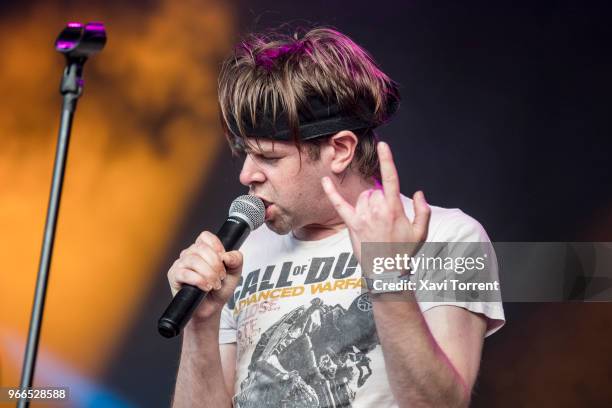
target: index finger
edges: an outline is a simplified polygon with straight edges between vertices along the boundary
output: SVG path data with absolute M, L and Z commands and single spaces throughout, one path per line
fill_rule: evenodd
M 377 145 L 377 151 L 379 159 L 383 189 L 385 197 L 388 203 L 392 203 L 400 197 L 400 192 L 399 179 L 390 148 L 388 144 L 384 142 L 379 142 Z
M 202 243 L 208 245 L 218 252 L 224 252 L 225 250 L 219 238 L 215 235 L 208 231 L 205 231 L 200 234 L 196 240 L 196 243 Z

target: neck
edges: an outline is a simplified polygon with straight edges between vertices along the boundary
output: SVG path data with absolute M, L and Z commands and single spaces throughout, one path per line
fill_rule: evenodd
M 342 220 L 340 218 L 334 222 L 330 222 L 322 224 L 310 224 L 296 229 L 292 231 L 295 238 L 302 241 L 314 241 L 323 239 L 335 234 L 345 228 L 347 227 Z
M 292 231 L 295 238 L 304 241 L 314 241 L 323 239 L 335 234 L 347 227 L 346 225 L 331 204 L 321 189 L 323 196 L 321 199 L 326 205 L 324 213 L 329 215 L 321 222 L 311 223 L 295 229 Z M 355 206 L 358 196 L 364 191 L 375 187 L 375 180 L 366 180 L 360 177 L 348 175 L 341 183 L 341 177 L 334 177 L 333 180 L 338 191 L 350 205 Z

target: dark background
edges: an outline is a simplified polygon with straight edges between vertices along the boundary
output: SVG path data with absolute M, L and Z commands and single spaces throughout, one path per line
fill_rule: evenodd
M 392 145 L 404 194 L 410 195 L 417 189 L 423 189 L 430 204 L 460 208 L 480 221 L 494 241 L 591 241 L 612 239 L 612 200 L 610 154 L 610 103 L 611 87 L 610 7 L 576 2 L 472 2 L 312 1 L 308 2 L 242 1 L 237 3 L 243 33 L 287 23 L 333 25 L 370 51 L 385 72 L 400 84 L 403 101 L 397 118 L 379 132 Z M 486 340 L 479 380 L 474 392 L 473 407 L 564 406 L 607 406 L 612 400 L 612 335 L 612 306 L 608 304 L 531 304 L 505 304 L 507 324 L 501 331 Z M 157 339 L 152 331 L 158 314 L 145 311 L 161 311 L 168 300 L 167 282 L 161 281 L 143 311 L 143 319 L 135 325 L 127 345 L 107 374 L 107 382 L 143 405 L 154 406 L 172 392 L 180 342 Z M 226 173 L 231 161 L 228 151 L 216 161 L 221 176 L 202 188 L 183 229 L 183 240 L 168 252 L 169 262 L 205 225 L 214 228 L 225 215 L 227 203 L 244 190 L 236 181 L 240 163 L 233 162 L 233 174 Z M 146 384 L 134 373 L 148 373 Z
M 479 220 L 494 241 L 591 241 L 612 239 L 612 203 L 610 153 L 610 122 L 611 68 L 609 7 L 575 2 L 500 3 L 496 2 L 355 2 L 315 1 L 307 2 L 245 1 L 237 3 L 243 32 L 276 26 L 286 22 L 333 25 L 370 51 L 386 73 L 400 84 L 403 101 L 397 118 L 379 132 L 393 149 L 404 195 L 423 188 L 430 203 L 446 207 L 458 207 Z M 607 406 L 612 400 L 611 304 L 505 304 L 507 324 L 501 331 L 486 340 L 481 371 L 472 406 Z M 156 313 L 133 327 L 133 337 L 108 373 L 108 382 L 139 402 L 153 405 L 171 392 L 179 350 L 178 341 L 151 340 Z M 184 241 L 168 252 L 169 260 L 205 225 L 213 227 L 224 217 L 226 203 L 243 190 L 235 181 L 241 163 L 233 163 L 234 172 L 203 187 L 184 228 Z M 161 282 L 146 310 L 162 310 L 167 298 L 166 282 Z M 145 386 L 131 370 L 154 373 Z M 229 154 L 218 158 L 217 169 L 226 171 L 230 162 Z
M 234 2 L 239 32 L 264 29 L 288 22 L 305 25 L 330 25 L 349 35 L 372 54 L 386 73 L 401 85 L 402 103 L 396 118 L 379 132 L 392 145 L 404 195 L 421 188 L 432 205 L 458 207 L 481 222 L 493 241 L 612 241 L 612 201 L 610 153 L 611 37 L 610 20 L 612 13 L 607 3 L 556 1 L 523 2 L 453 1 L 319 1 L 297 2 L 255 0 Z M 486 340 L 479 380 L 475 389 L 473 407 L 609 406 L 612 401 L 612 306 L 608 303 L 506 304 L 507 326 Z M 212 174 L 217 175 L 198 190 L 176 240 L 167 249 L 166 259 L 155 273 L 159 278 L 104 375 L 103 384 L 135 405 L 150 407 L 168 405 L 173 388 L 180 350 L 180 339 L 164 340 L 156 332 L 156 321 L 170 299 L 165 272 L 177 255 L 202 229 L 216 229 L 226 213 L 228 203 L 245 189 L 236 181 L 241 163 L 233 161 L 225 148 L 216 158 Z M 14 12 L 17 6 L 2 1 L 2 10 Z M 153 7 L 154 2 L 141 1 L 142 8 Z

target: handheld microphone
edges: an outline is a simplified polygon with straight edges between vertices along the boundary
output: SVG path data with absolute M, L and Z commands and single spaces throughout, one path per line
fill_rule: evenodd
M 234 200 L 230 207 L 228 217 L 216 234 L 226 251 L 238 249 L 251 231 L 257 229 L 264 223 L 265 213 L 265 206 L 260 198 L 250 195 L 242 195 Z M 172 338 L 179 334 L 191 317 L 194 311 L 206 297 L 207 293 L 192 285 L 184 284 L 169 305 L 158 322 L 158 330 L 161 335 L 167 338 Z

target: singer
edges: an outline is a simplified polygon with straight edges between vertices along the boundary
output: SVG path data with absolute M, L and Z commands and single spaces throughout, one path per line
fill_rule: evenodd
M 480 363 L 483 339 L 505 323 L 501 302 L 435 302 L 393 301 L 415 295 L 410 291 L 364 292 L 361 283 L 361 244 L 368 242 L 489 242 L 482 225 L 461 211 L 428 205 L 420 190 L 410 198 L 400 193 L 399 180 L 389 144 L 379 141 L 374 129 L 391 119 L 400 104 L 396 84 L 380 69 L 367 52 L 342 33 L 325 27 L 287 36 L 279 33 L 252 35 L 240 42 L 221 68 L 218 91 L 223 130 L 233 152 L 245 157 L 239 181 L 265 204 L 265 224 L 250 234 L 240 249 L 226 252 L 217 236 L 205 231 L 182 253 L 167 273 L 173 295 L 186 283 L 209 293 L 183 331 L 183 343 L 173 402 L 173 407 L 238 407 L 242 408 L 293 407 L 468 407 Z

